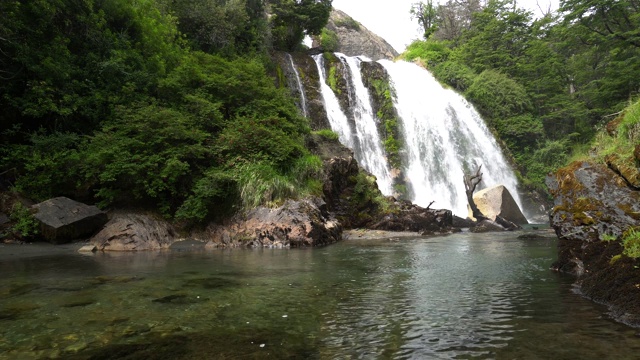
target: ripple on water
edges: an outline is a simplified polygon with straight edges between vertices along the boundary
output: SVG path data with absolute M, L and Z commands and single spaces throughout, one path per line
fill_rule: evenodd
M 605 357 L 628 358 L 640 350 L 640 341 L 633 330 L 606 320 L 601 309 L 573 294 L 569 283 L 547 270 L 554 250 L 546 241 L 515 241 L 505 236 L 458 235 L 445 238 L 407 239 L 400 242 L 374 241 L 362 246 L 353 241 L 313 250 L 235 251 L 188 253 L 131 254 L 88 259 L 72 256 L 49 263 L 28 260 L 24 271 L 0 280 L 0 359 L 59 357 L 100 358 L 112 353 L 131 358 L 143 358 L 155 351 L 179 359 L 214 353 L 227 358 L 392 358 L 401 359 L 434 358 L 570 358 L 592 359 Z M 21 268 L 14 258 L 11 268 Z

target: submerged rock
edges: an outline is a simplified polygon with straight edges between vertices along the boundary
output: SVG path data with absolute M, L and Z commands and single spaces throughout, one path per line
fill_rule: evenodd
M 108 219 L 106 213 L 102 211 L 95 206 L 90 206 L 65 197 L 58 197 L 33 205 L 37 212 L 34 216 L 41 224 L 41 235 L 48 241 L 56 244 L 68 242 L 92 235 L 106 223 Z

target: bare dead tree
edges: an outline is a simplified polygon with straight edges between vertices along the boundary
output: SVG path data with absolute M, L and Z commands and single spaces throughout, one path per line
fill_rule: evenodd
M 465 190 L 468 202 L 471 209 L 473 217 L 479 222 L 485 220 L 489 220 L 478 208 L 473 199 L 473 194 L 475 190 L 477 185 L 482 181 L 482 176 L 481 169 L 482 165 L 480 165 L 476 171 L 475 175 L 464 175 Z

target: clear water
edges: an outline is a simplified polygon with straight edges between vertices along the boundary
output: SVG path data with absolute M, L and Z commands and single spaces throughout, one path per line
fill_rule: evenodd
M 0 246 L 0 359 L 60 358 L 65 359 L 208 359 L 282 358 L 305 359 L 569 359 L 638 358 L 640 341 L 636 330 L 614 322 L 606 317 L 606 310 L 573 293 L 570 279 L 548 270 L 555 257 L 555 239 L 527 240 L 515 239 L 519 232 L 492 234 L 459 234 L 447 237 L 364 240 L 347 240 L 328 247 L 311 249 L 207 250 L 186 244 L 179 249 L 161 252 L 86 255 L 60 250 L 47 255 L 51 248 L 25 254 L 14 247 Z

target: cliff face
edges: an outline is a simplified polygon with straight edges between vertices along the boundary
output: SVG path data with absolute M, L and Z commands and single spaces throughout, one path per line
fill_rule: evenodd
M 375 61 L 381 59 L 393 59 L 399 55 L 390 44 L 387 43 L 384 39 L 370 31 L 345 13 L 337 9 L 333 9 L 326 27 L 327 29 L 336 33 L 338 41 L 336 51 L 349 56 L 358 56 L 363 55 Z M 314 47 L 320 45 L 314 41 Z
M 558 259 L 553 267 L 558 271 L 572 274 L 577 277 L 577 283 L 583 295 L 595 301 L 610 306 L 611 314 L 619 320 L 631 325 L 640 326 L 640 259 L 634 256 L 634 242 L 632 234 L 633 229 L 640 229 L 640 189 L 629 179 L 636 179 L 640 168 L 640 155 L 627 164 L 636 164 L 626 168 L 624 173 L 608 159 L 604 163 L 595 160 L 574 162 L 548 178 L 547 183 L 555 201 L 555 206 L 550 215 L 550 222 L 558 237 Z

